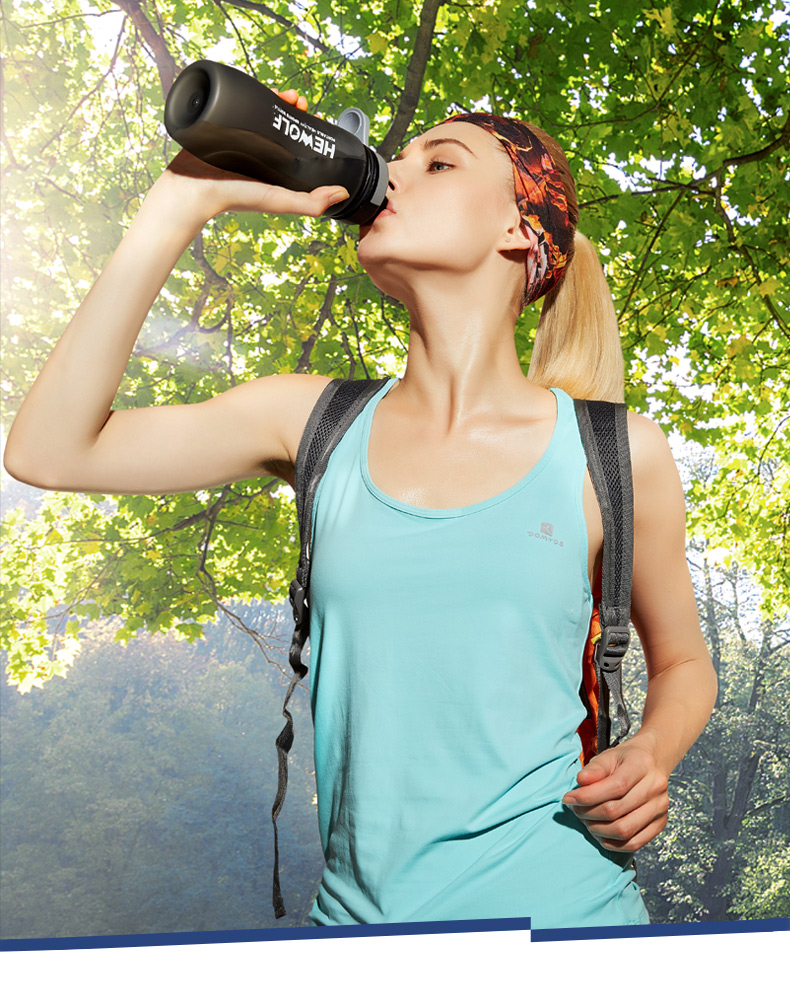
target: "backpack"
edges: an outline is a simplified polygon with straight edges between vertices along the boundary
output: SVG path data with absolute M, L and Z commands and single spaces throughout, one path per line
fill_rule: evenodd
M 590 630 L 583 657 L 583 678 L 579 693 L 588 714 L 577 729 L 582 745 L 581 763 L 586 764 L 593 755 L 619 743 L 631 729 L 622 694 L 621 663 L 628 647 L 633 555 L 633 495 L 626 405 L 619 403 L 573 399 L 591 479 L 601 511 L 604 535 L 601 569 L 593 589 L 593 606 Z M 366 404 L 389 381 L 387 377 L 373 380 L 333 379 L 324 389 L 311 412 L 299 446 L 295 468 L 295 495 L 301 547 L 296 573 L 288 591 L 295 624 L 288 660 L 294 673 L 285 696 L 282 712 L 287 722 L 276 741 L 278 760 L 278 789 L 272 809 L 274 836 L 273 908 L 277 919 L 286 914 L 280 888 L 277 819 L 284 802 L 287 785 L 287 757 L 294 739 L 293 719 L 287 707 L 295 687 L 308 672 L 300 657 L 309 632 L 310 547 L 312 532 L 312 511 L 318 485 L 328 465 L 332 452 Z M 614 699 L 619 731 L 614 741 L 610 739 L 609 695 Z

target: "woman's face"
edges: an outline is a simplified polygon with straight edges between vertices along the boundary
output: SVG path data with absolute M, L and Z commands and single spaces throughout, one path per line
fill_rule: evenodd
M 360 229 L 358 260 L 378 288 L 402 301 L 410 286 L 409 277 L 429 271 L 458 275 L 460 281 L 471 276 L 485 261 L 498 254 L 497 247 L 511 251 L 519 241 L 503 244 L 508 226 L 521 223 L 515 198 L 511 161 L 495 137 L 472 123 L 452 122 L 434 127 L 413 141 L 388 165 L 390 176 L 388 209 Z

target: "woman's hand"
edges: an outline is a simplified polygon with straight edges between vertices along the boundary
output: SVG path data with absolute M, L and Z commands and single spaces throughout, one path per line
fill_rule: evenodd
M 595 756 L 576 776 L 579 788 L 568 791 L 563 798 L 563 803 L 569 806 L 594 838 L 605 848 L 613 851 L 634 852 L 656 837 L 667 824 L 669 802 L 668 793 L 668 774 L 658 765 L 649 741 L 640 742 L 639 734 Z
M 338 185 L 321 186 L 309 192 L 294 191 L 213 166 L 181 149 L 154 185 L 160 188 L 168 186 L 172 203 L 204 222 L 225 211 L 250 211 L 264 213 L 309 215 L 318 218 L 330 205 L 349 198 L 348 190 Z M 307 110 L 307 100 L 293 88 L 283 92 L 274 91 L 279 97 L 303 111 Z

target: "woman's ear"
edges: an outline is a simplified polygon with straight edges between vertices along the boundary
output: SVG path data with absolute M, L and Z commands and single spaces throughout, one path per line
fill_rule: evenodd
M 531 230 L 523 226 L 520 215 L 517 221 L 511 224 L 503 234 L 497 250 L 507 251 L 522 250 L 530 250 L 537 247 L 537 237 Z

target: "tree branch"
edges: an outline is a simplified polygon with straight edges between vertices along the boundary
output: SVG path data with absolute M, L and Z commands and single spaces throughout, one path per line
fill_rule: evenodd
M 323 303 L 311 335 L 302 342 L 302 350 L 300 358 L 294 373 L 308 373 L 310 366 L 310 356 L 324 323 L 330 314 L 337 287 L 337 277 L 333 275 L 328 285 Z
M 293 22 L 267 6 L 250 0 L 226 0 L 227 5 L 243 9 L 253 10 L 284 26 L 306 40 L 309 44 L 326 53 L 337 55 L 337 51 L 314 36 L 310 35 Z
M 177 65 L 164 40 L 156 31 L 142 10 L 139 0 L 114 0 L 117 6 L 128 14 L 137 30 L 150 50 L 158 71 L 163 95 L 167 95 L 175 78 L 182 68 Z
M 656 241 L 667 222 L 673 211 L 684 195 L 684 191 L 681 190 L 659 222 L 648 244 L 641 262 L 635 276 L 627 297 L 625 304 L 618 314 L 621 319 L 625 318 L 626 312 L 635 293 L 653 247 Z
M 203 236 L 200 232 L 192 243 L 191 249 L 194 260 L 203 273 L 204 279 L 201 291 L 192 307 L 189 321 L 177 329 L 171 337 L 153 346 L 145 348 L 139 345 L 134 347 L 132 355 L 138 358 L 158 359 L 158 354 L 183 344 L 183 335 L 192 332 L 212 333 L 228 325 L 228 338 L 231 339 L 231 311 L 234 299 L 234 288 L 226 278 L 217 273 L 205 257 L 204 250 Z M 207 302 L 211 288 L 217 286 L 221 287 L 225 294 L 226 309 L 221 320 L 214 326 L 204 326 L 200 324 L 200 319 Z M 227 343 L 225 356 L 229 358 L 231 350 L 230 343 Z
M 265 660 L 282 670 L 281 664 L 268 655 L 265 637 L 249 626 L 220 599 L 215 580 L 206 565 L 213 531 L 229 490 L 231 486 L 225 485 L 222 489 L 220 496 L 214 504 L 200 515 L 205 520 L 206 526 L 205 533 L 200 545 L 200 558 L 196 572 L 198 576 L 205 584 L 211 597 L 218 609 L 222 611 L 231 622 L 248 635 L 258 647 Z
M 350 299 L 346 297 L 346 305 L 348 314 L 352 322 L 354 328 L 356 341 L 357 351 L 362 368 L 365 374 L 366 379 L 370 379 L 370 375 L 365 363 L 361 347 L 361 340 L 359 328 Z M 352 360 L 352 370 L 348 378 L 351 379 L 355 362 L 348 349 L 349 355 Z M 348 347 L 347 338 L 346 345 Z
M 720 166 L 708 179 L 717 179 L 717 185 L 720 184 L 722 174 L 727 168 L 741 165 L 763 159 L 781 147 L 790 145 L 790 113 L 777 138 L 765 147 L 748 154 L 738 155 L 725 159 Z
M 762 813 L 767 810 L 786 805 L 790 802 L 790 798 L 786 797 L 781 797 L 755 807 L 745 815 L 744 820 L 752 818 Z
M 399 105 L 386 136 L 377 149 L 381 157 L 386 161 L 390 160 L 401 145 L 414 115 L 419 100 L 426 67 L 431 51 L 431 47 L 438 10 L 447 0 L 424 0 L 414 47 L 406 74 L 404 87 Z
M 630 196 L 653 196 L 665 192 L 681 190 L 687 190 L 698 196 L 712 196 L 713 193 L 703 189 L 697 184 L 690 182 L 671 182 L 660 180 L 660 184 L 654 188 L 621 190 L 619 192 L 583 201 L 577 204 L 580 210 L 593 205 L 604 203 Z

